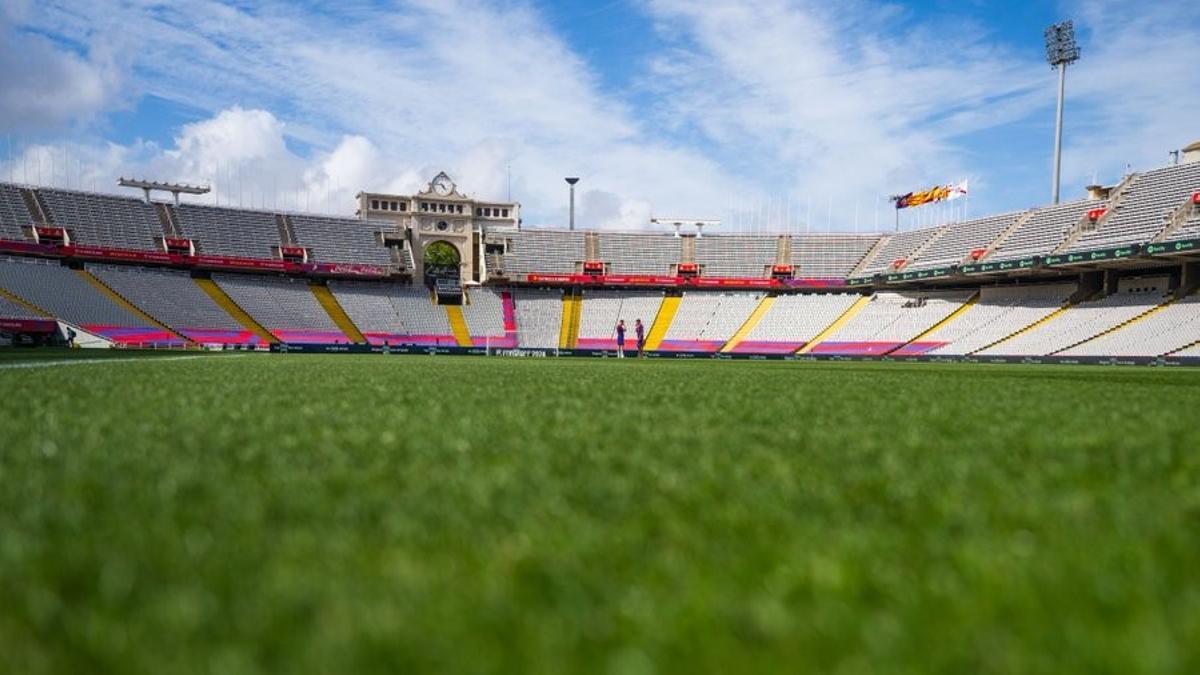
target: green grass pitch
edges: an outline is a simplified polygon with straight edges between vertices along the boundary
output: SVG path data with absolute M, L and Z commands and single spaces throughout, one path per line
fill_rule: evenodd
M 525 359 L 407 356 L 246 355 L 14 368 L 28 357 L 9 352 L 0 364 L 0 672 L 11 673 L 867 673 L 1200 672 L 1200 372 L 1156 369 L 978 365 Z

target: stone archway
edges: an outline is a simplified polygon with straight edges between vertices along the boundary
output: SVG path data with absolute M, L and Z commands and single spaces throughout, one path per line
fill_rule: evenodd
M 453 242 L 435 238 L 424 245 L 422 255 L 422 264 L 423 274 L 426 285 L 430 286 L 434 285 L 437 279 L 453 279 L 457 281 L 461 279 L 462 253 L 458 247 Z

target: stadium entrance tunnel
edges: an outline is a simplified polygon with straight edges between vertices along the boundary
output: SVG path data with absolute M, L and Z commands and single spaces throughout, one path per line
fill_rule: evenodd
M 423 258 L 424 279 L 426 286 L 434 290 L 437 295 L 438 304 L 458 305 L 462 303 L 461 268 L 461 255 L 457 247 L 448 241 L 436 240 L 425 246 Z

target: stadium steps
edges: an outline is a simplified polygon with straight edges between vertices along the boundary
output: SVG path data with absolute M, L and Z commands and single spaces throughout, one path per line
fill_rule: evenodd
M 985 260 L 990 256 L 1011 237 L 1014 233 L 1020 229 L 1038 213 L 1038 209 L 1030 209 L 1016 219 L 999 234 L 986 248 L 984 253 L 979 259 L 980 261 Z M 963 262 L 968 262 L 969 256 Z
M 283 214 L 275 214 L 275 220 L 280 240 L 284 246 L 297 246 L 294 230 L 287 215 Z
M 563 304 L 559 338 L 559 349 L 573 349 L 577 346 L 578 332 L 581 318 L 582 302 L 576 291 L 568 288 L 563 294 L 562 299 Z
M 870 265 L 886 245 L 892 236 L 886 234 L 879 237 L 875 243 L 868 251 L 851 271 L 847 274 L 847 278 L 855 278 L 861 275 L 863 270 Z
M 452 332 L 456 340 L 457 345 L 461 347 L 472 347 L 472 340 L 460 305 L 444 305 Z
M 887 352 L 889 354 L 898 351 L 911 344 L 919 342 L 934 334 L 942 328 L 958 318 L 974 307 L 980 298 L 981 294 L 978 290 L 968 301 L 932 326 L 907 342 Z
M 20 191 L 22 198 L 29 213 L 34 222 L 38 224 L 52 224 L 47 212 L 35 191 L 31 188 L 21 188 Z
M 166 331 L 176 336 L 188 344 L 195 344 L 180 332 L 156 319 L 139 308 L 123 296 L 105 284 L 98 278 L 85 269 L 77 269 L 75 273 L 119 306 L 150 325 Z
M 664 296 L 657 313 L 653 324 L 647 336 L 645 347 L 645 351 L 653 351 L 658 349 L 666 335 L 682 301 L 682 296 Z
M 356 344 L 366 344 L 367 340 L 342 307 L 329 288 L 325 285 L 313 282 L 309 284 L 312 292 L 318 302 L 338 328 Z
M 1050 355 L 1057 355 L 1065 351 L 1120 330 L 1128 326 L 1138 322 L 1154 314 L 1175 302 L 1178 297 L 1171 297 L 1162 303 L 1124 322 L 1090 337 L 1070 345 L 1051 353 Z
M 1157 243 L 1165 241 L 1186 224 L 1190 220 L 1194 206 L 1190 199 L 1188 199 L 1178 206 L 1172 213 L 1163 229 L 1155 236 L 1149 240 L 1153 243 Z
M 1069 301 L 1061 307 L 1061 308 L 1001 339 L 970 352 L 970 355 L 974 355 L 997 346 L 1005 342 L 1058 318 L 1075 305 L 1073 301 Z
M 1125 177 L 1122 181 L 1111 193 L 1105 204 L 1106 212 L 1093 224 L 1090 220 L 1087 213 L 1083 214 L 1078 222 L 1064 240 L 1051 250 L 1051 254 L 1059 254 L 1064 252 L 1072 246 L 1087 232 L 1101 229 L 1106 221 L 1111 217 L 1118 206 L 1121 198 L 1126 191 L 1137 182 L 1140 175 L 1135 173 Z
M 848 323 L 860 312 L 867 306 L 871 299 L 872 295 L 863 295 L 849 308 L 832 323 L 813 338 L 797 351 L 797 354 L 804 354 L 809 352 L 818 345 L 839 330 Z
M 733 351 L 739 343 L 749 335 L 762 318 L 769 310 L 776 300 L 776 296 L 765 296 L 738 330 L 732 337 L 720 350 L 721 353 L 728 353 Z
M 164 203 L 159 202 L 154 204 L 155 210 L 164 234 L 166 237 L 177 238 L 181 238 L 179 229 L 172 214 L 170 206 Z
M 246 329 L 251 331 L 267 344 L 275 344 L 280 342 L 273 334 L 260 324 L 231 298 L 212 279 L 194 278 L 194 282 L 220 307 Z

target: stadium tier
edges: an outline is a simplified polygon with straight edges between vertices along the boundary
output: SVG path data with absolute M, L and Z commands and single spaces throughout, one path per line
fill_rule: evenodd
M 955 320 L 928 334 L 924 339 L 939 345 L 928 350 L 928 354 L 961 356 L 974 353 L 1000 341 L 1060 310 L 1077 288 L 1074 284 L 1041 284 L 1043 285 L 986 287 L 981 290 L 979 299 Z
M 195 241 L 198 252 L 209 254 L 249 258 L 270 259 L 275 257 L 274 251 L 283 244 L 274 215 L 266 212 L 184 204 L 175 209 L 182 235 Z
M 984 251 L 1007 228 L 1017 221 L 1021 214 L 1011 213 L 969 221 L 953 226 L 942 228 L 919 253 L 915 254 L 915 260 L 909 262 L 903 269 L 910 270 L 928 269 L 956 265 L 966 260 L 976 251 Z
M 519 332 L 519 346 L 524 348 L 541 349 L 555 349 L 559 347 L 563 312 L 563 293 L 557 290 L 529 289 L 519 289 L 514 291 L 517 324 Z
M 47 210 L 46 214 L 53 225 L 67 229 L 70 233 L 72 241 L 80 244 L 112 248 L 149 251 L 162 250 L 163 229 L 154 207 L 139 199 L 90 193 L 43 189 L 38 192 Z
M 715 352 L 722 348 L 745 322 L 763 299 L 763 294 L 743 293 L 685 292 L 673 319 L 658 349 L 665 351 Z
M 1122 327 L 1157 307 L 1166 301 L 1168 282 L 1166 277 L 1124 279 L 1116 293 L 1074 305 L 1023 332 L 979 352 L 982 355 L 1023 356 L 1041 356 L 1056 355 L 1093 338 Z M 1175 348 L 1183 347 L 1186 341 L 1179 344 Z
M 281 341 L 296 343 L 350 343 L 350 338 L 336 324 L 319 302 L 306 279 L 219 273 L 213 275 L 213 279 L 232 301 Z
M 634 321 L 640 319 L 648 326 L 653 323 L 663 303 L 663 292 L 620 291 L 583 290 L 583 295 L 576 347 L 582 349 L 616 349 L 616 327 L 619 320 L 625 320 L 631 341 Z
M 433 304 L 430 291 L 425 288 L 386 282 L 330 281 L 330 288 L 345 312 L 371 344 L 411 344 L 425 346 L 457 346 L 445 309 Z
M 617 321 L 625 320 L 632 349 L 635 319 L 643 321 L 649 347 L 656 352 L 1007 358 L 1195 355 L 1200 272 L 1200 161 L 1131 174 L 1116 187 L 1094 189 L 1095 198 L 901 232 L 872 234 L 802 233 L 772 234 L 576 231 L 524 228 L 501 207 L 434 203 L 435 194 L 423 192 L 402 209 L 379 194 L 361 198 L 362 219 L 150 201 L 128 197 L 0 183 L 0 319 L 57 319 L 120 344 L 265 345 L 270 342 L 546 349 L 612 350 Z M 440 305 L 412 252 L 446 237 L 461 256 L 462 304 Z
M 993 243 L 994 250 L 986 257 L 991 261 L 1014 260 L 1052 251 L 1067 238 L 1088 212 L 1102 206 L 1102 201 L 1089 199 L 1039 209 L 1030 214 L 1028 218 L 1018 222 L 1010 235 Z
M 793 294 L 771 298 L 769 306 L 756 324 L 752 326 L 746 335 L 730 349 L 736 353 L 786 354 L 795 352 L 806 345 L 852 307 L 863 296 L 855 294 Z
M 898 355 L 913 355 L 923 353 L 941 345 L 935 342 L 917 341 L 920 336 L 959 309 L 974 295 L 974 291 L 945 291 L 941 292 L 882 292 L 874 294 L 867 302 L 857 305 L 858 311 L 851 316 L 844 316 L 846 322 L 813 345 L 809 352 L 819 354 L 860 355 L 880 355 L 894 353 Z
M 391 264 L 391 255 L 377 241 L 376 232 L 394 229 L 390 224 L 380 222 L 302 215 L 289 215 L 288 219 L 295 232 L 296 240 L 294 244 L 308 248 L 310 259 L 323 262 L 372 264 L 384 266 Z
M 848 278 L 873 248 L 880 240 L 880 235 L 867 235 L 823 233 L 793 235 L 790 242 L 791 252 L 790 262 L 798 271 L 798 276 L 821 278 Z
M 137 315 L 108 295 L 97 284 L 90 281 L 88 273 L 82 270 L 73 270 L 63 266 L 56 261 L 5 257 L 0 259 L 0 289 L 29 305 L 38 308 L 44 316 L 51 316 L 117 343 L 172 345 L 182 344 L 185 340 Z
M 1172 217 L 1183 208 L 1189 208 L 1188 199 L 1200 189 L 1200 161 L 1150 171 L 1132 176 L 1117 200 L 1093 227 L 1085 226 L 1076 240 L 1067 246 L 1066 251 L 1081 251 L 1116 246 L 1122 246 L 1151 241 L 1171 224 Z
M 254 345 L 262 343 L 260 337 L 240 324 L 197 285 L 187 272 L 126 266 L 95 265 L 87 267 L 89 271 L 109 288 L 152 317 L 178 333 L 199 344 L 228 345 Z
M 25 228 L 32 226 L 33 222 L 29 211 L 24 202 L 20 191 L 16 186 L 0 183 L 0 239 L 7 239 L 15 241 L 22 241 L 26 239 Z

